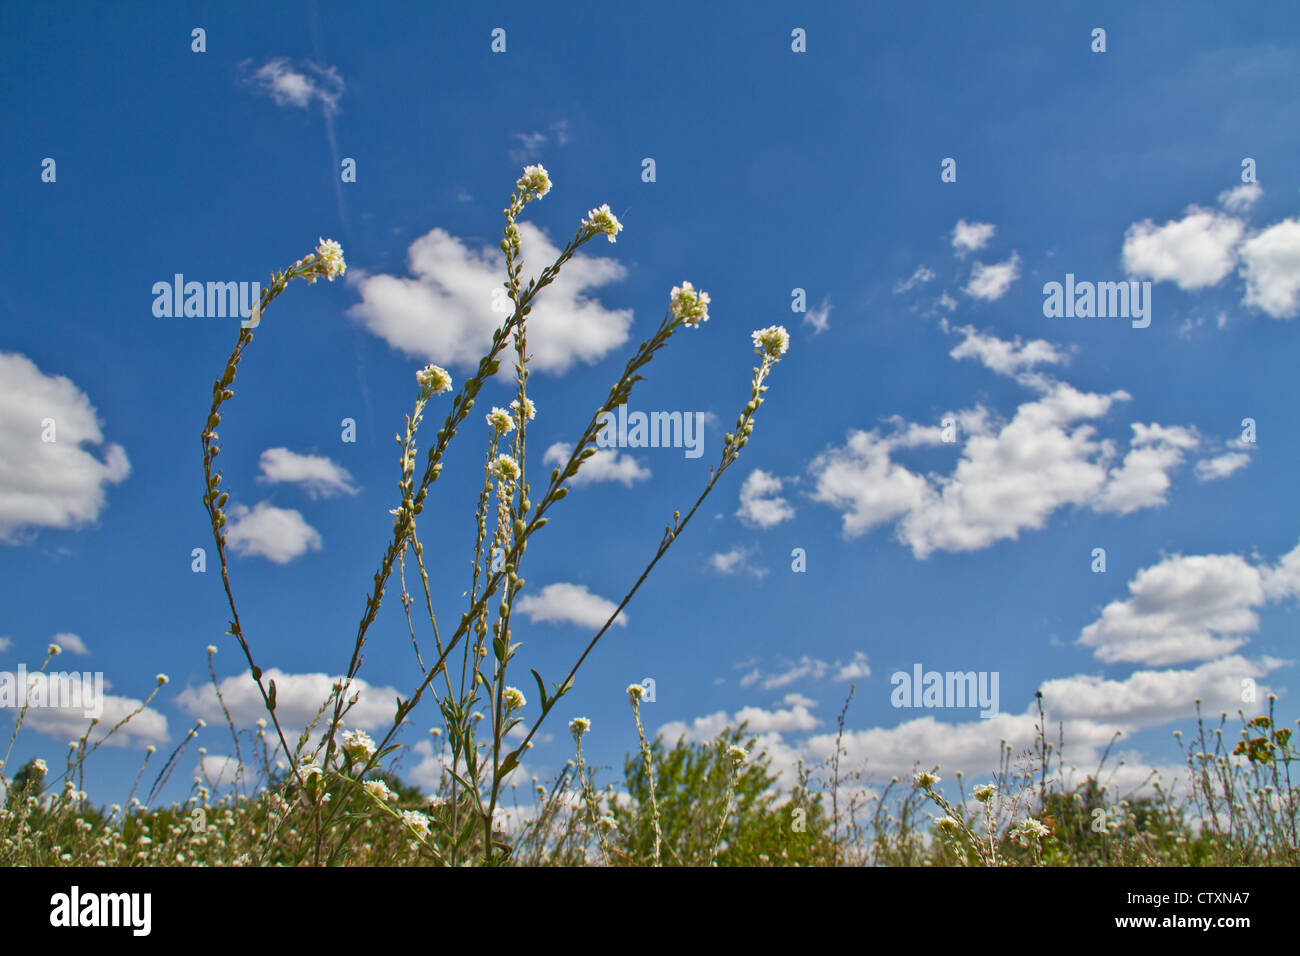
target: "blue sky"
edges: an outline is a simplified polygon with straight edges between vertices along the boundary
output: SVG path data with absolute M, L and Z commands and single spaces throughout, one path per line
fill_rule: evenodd
M 160 671 L 171 677 L 137 728 L 94 756 L 87 789 L 102 802 L 121 801 L 150 742 L 165 755 L 204 717 L 169 793 L 187 790 L 200 745 L 214 758 L 231 750 L 206 688 L 206 645 L 241 725 L 259 716 L 234 642 L 202 506 L 199 440 L 211 389 L 238 332 L 235 318 L 154 316 L 155 282 L 261 281 L 332 236 L 348 258 L 343 282 L 292 285 L 257 330 L 222 423 L 224 485 L 247 514 L 231 571 L 242 618 L 261 667 L 280 669 L 281 696 L 304 708 L 345 664 L 397 500 L 396 432 L 415 397 L 415 370 L 435 361 L 462 383 L 495 319 L 488 306 L 503 206 L 524 163 L 544 163 L 555 187 L 523 217 L 528 276 L 603 202 L 625 225 L 615 244 L 591 241 L 536 313 L 531 460 L 577 435 L 683 279 L 711 294 L 710 321 L 678 335 L 633 394 L 632 409 L 707 413 L 703 457 L 674 448 L 621 449 L 568 498 L 528 551 L 519 686 L 530 692 L 529 665 L 558 681 L 592 631 L 581 622 L 634 583 L 673 510 L 693 502 L 749 389 L 752 329 L 783 323 L 791 335 L 748 448 L 588 662 L 525 765 L 543 778 L 569 756 L 568 718 L 590 716 L 589 756 L 611 765 L 636 744 L 624 688 L 654 678 L 647 729 L 704 738 L 746 717 L 780 765 L 825 758 L 850 681 L 849 758 L 880 780 L 924 762 L 977 776 L 995 766 L 999 738 L 1029 747 L 1034 690 L 1065 725 L 1066 761 L 1088 769 L 1117 728 L 1132 785 L 1152 766 L 1177 774 L 1172 729 L 1189 730 L 1196 696 L 1214 713 L 1239 708 L 1246 678 L 1293 723 L 1295 601 L 1300 588 L 1300 520 L 1293 507 L 1300 425 L 1293 412 L 1300 262 L 1296 7 L 1262 3 L 1244 18 L 1217 4 L 781 5 L 665 4 L 435 7 L 318 4 L 232 9 L 182 4 L 112 12 L 71 4 L 60 17 L 13 5 L 0 12 L 4 196 L 11 226 L 0 238 L 0 575 L 6 583 L 0 669 L 36 666 L 55 635 L 74 634 L 56 668 L 103 671 L 119 709 L 148 696 Z M 444 621 L 460 614 L 486 430 L 479 413 L 513 398 L 512 385 L 489 382 L 419 524 Z M 366 650 L 364 728 L 378 732 L 416 672 L 394 587 Z M 924 670 L 998 673 L 1001 714 L 983 721 L 972 708 L 893 708 L 891 674 Z M 1043 286 L 1075 280 L 1150 283 L 1150 327 L 1120 317 L 1046 318 Z M 36 755 L 58 763 L 78 721 L 47 711 L 32 715 L 9 766 Z M 405 735 L 404 773 L 427 785 L 436 778 L 427 708 Z M 422 451 L 450 405 L 431 403 Z M 207 573 L 190 570 L 194 547 L 208 549 Z M 62 430 L 53 446 L 40 440 L 47 416 Z M 341 441 L 342 419 L 356 420 L 356 442 Z

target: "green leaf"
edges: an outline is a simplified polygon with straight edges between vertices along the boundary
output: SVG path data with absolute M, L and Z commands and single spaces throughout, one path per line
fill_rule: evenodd
M 496 779 L 500 781 L 514 769 L 519 764 L 518 750 L 509 754 L 502 763 L 496 775 Z
M 537 684 L 541 701 L 541 706 L 545 709 L 549 708 L 548 702 L 549 696 L 546 691 L 543 679 L 536 669 L 529 669 Z

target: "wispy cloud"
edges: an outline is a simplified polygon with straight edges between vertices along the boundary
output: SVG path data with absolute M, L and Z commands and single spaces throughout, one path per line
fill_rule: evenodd
M 324 113 L 331 115 L 336 113 L 345 85 L 335 66 L 324 67 L 309 61 L 296 65 L 288 57 L 277 57 L 254 69 L 251 60 L 242 61 L 240 67 L 250 85 L 272 98 L 277 105 L 308 109 L 315 103 L 319 103 Z

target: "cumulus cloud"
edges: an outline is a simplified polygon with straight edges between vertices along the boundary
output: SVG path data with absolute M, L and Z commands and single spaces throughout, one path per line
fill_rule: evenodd
M 353 484 L 353 479 L 348 471 L 327 457 L 294 453 L 283 446 L 264 450 L 259 459 L 260 473 L 259 480 L 269 483 L 293 483 L 301 485 L 313 499 L 320 497 L 332 497 L 339 494 L 356 494 L 358 490 Z
M 884 524 L 897 523 L 896 536 L 921 559 L 936 551 L 974 551 L 1006 539 L 1016 539 L 1023 530 L 1040 530 L 1052 514 L 1068 506 L 1084 506 L 1100 512 L 1126 513 L 1164 503 L 1170 474 L 1200 441 L 1190 428 L 1133 423 L 1133 436 L 1122 462 L 1114 442 L 1101 439 L 1093 422 L 1109 415 L 1115 404 L 1130 399 L 1126 392 L 1084 393 L 1037 370 L 1040 365 L 1060 364 L 1064 356 L 1046 341 L 1001 341 L 967 327 L 955 330 L 966 337 L 950 354 L 957 359 L 971 358 L 1037 392 L 1037 397 L 1020 405 L 1008 421 L 1000 423 L 982 406 L 946 414 L 958 425 L 960 457 L 949 475 L 913 472 L 893 458 L 900 450 L 943 445 L 941 428 L 894 419 L 894 432 L 851 430 L 845 443 L 822 452 L 808 466 L 815 485 L 810 497 L 842 512 L 842 532 L 851 539 Z
M 201 757 L 194 770 L 194 774 L 201 776 L 214 788 L 224 786 L 233 785 L 239 776 L 239 760 L 233 756 L 206 754 Z
M 454 770 L 463 777 L 466 771 L 463 759 L 455 767 L 449 750 L 444 749 L 422 755 L 422 759 L 402 775 L 428 794 L 436 794 L 451 781 L 448 770 Z M 521 786 L 539 773 L 531 765 L 521 762 L 502 778 L 506 787 Z M 510 827 L 508 811 L 498 806 L 497 813 L 503 819 L 494 826 Z M 528 806 L 520 806 L 524 820 L 534 811 Z M 515 817 L 513 825 L 517 827 L 524 821 Z M 582 796 L 577 793 L 576 800 L 581 802 Z
M 946 780 L 959 770 L 979 781 L 998 766 L 1005 746 L 1014 753 L 1033 752 L 1038 734 L 1038 713 L 1032 697 L 1018 713 L 1006 710 L 990 718 L 961 721 L 943 720 L 932 714 L 911 718 L 911 710 L 899 710 L 905 719 L 896 725 L 847 730 L 837 742 L 836 727 L 794 741 L 788 737 L 803 730 L 807 721 L 796 717 L 801 702 L 786 701 L 792 712 L 745 708 L 730 715 L 725 710 L 688 720 L 667 722 L 657 731 L 668 743 L 683 737 L 692 742 L 706 742 L 750 714 L 752 730 L 760 735 L 755 747 L 771 755 L 773 767 L 785 781 L 795 779 L 799 760 L 811 767 L 828 760 L 842 746 L 841 765 L 865 769 L 872 780 L 909 779 L 915 767 L 939 765 Z M 1119 681 L 1088 675 L 1075 675 L 1046 681 L 1041 687 L 1048 726 L 1055 728 L 1060 721 L 1070 764 L 1092 770 L 1117 732 L 1127 735 L 1189 717 L 1194 699 L 1199 697 L 1206 712 L 1245 710 L 1249 716 L 1262 710 L 1265 704 L 1243 705 L 1239 699 L 1242 679 L 1260 680 L 1286 663 L 1269 657 L 1256 661 L 1233 656 L 1184 670 L 1140 670 Z M 1140 785 L 1149 773 L 1140 754 L 1130 751 L 1120 755 L 1130 766 L 1130 773 L 1106 774 L 1111 787 L 1122 790 Z M 1172 766 L 1163 768 L 1166 786 L 1183 771 Z M 1260 688 L 1259 701 L 1265 701 L 1269 689 Z
M 308 61 L 295 66 L 289 58 L 279 57 L 270 60 L 253 71 L 250 60 L 243 61 L 241 67 L 251 85 L 272 98 L 277 105 L 307 109 L 316 101 L 327 115 L 335 113 L 345 86 L 335 67 L 324 67 Z
M 58 644 L 63 651 L 79 655 L 89 655 L 89 651 L 81 637 L 75 634 L 67 632 L 61 632 L 54 635 L 51 639 L 51 643 Z
M 1020 258 L 1014 251 L 1010 259 L 989 266 L 977 261 L 974 265 L 969 283 L 962 289 L 968 296 L 985 301 L 993 301 L 1001 298 L 1020 275 Z
M 1169 473 L 1183 463 L 1185 452 L 1199 447 L 1199 439 L 1193 430 L 1177 426 L 1147 425 L 1133 422 L 1130 449 L 1119 467 L 1112 470 L 1108 481 L 1091 506 L 1097 511 L 1122 514 L 1166 504 L 1165 494 L 1171 484 Z
M 1223 479 L 1249 464 L 1249 455 L 1243 452 L 1228 452 L 1218 456 L 1198 461 L 1195 467 L 1195 472 L 1197 479 L 1203 482 Z
M 567 484 L 572 487 L 603 482 L 619 482 L 630 488 L 634 482 L 651 478 L 650 469 L 642 465 L 634 458 L 615 449 L 598 449 L 582 465 L 578 473 L 568 480 Z M 561 467 L 567 463 L 574 447 L 568 443 L 556 442 L 546 449 L 543 458 L 543 464 Z
M 1239 215 L 1248 212 L 1263 195 L 1262 187 L 1258 183 L 1240 184 L 1232 189 L 1221 192 L 1218 197 L 1219 202 L 1230 214 Z
M 215 726 L 224 724 L 222 699 L 237 727 L 253 727 L 258 719 L 268 718 L 260 691 L 249 670 L 220 680 L 221 700 L 211 682 L 185 688 L 176 697 L 176 703 L 191 715 Z M 263 671 L 263 683 L 267 685 L 273 679 L 277 685 L 276 715 L 292 742 L 296 742 L 296 734 L 309 725 L 331 694 L 333 685 L 344 679 L 321 673 L 293 673 L 274 668 Z M 346 694 L 347 698 L 358 695 L 358 700 L 345 717 L 345 727 L 368 730 L 390 727 L 394 712 L 394 700 L 400 695 L 395 687 L 372 685 L 362 679 L 354 678 Z M 328 729 L 328 714 L 316 728 L 322 732 Z
M 792 518 L 795 512 L 786 499 L 777 494 L 782 490 L 783 480 L 760 469 L 756 469 L 747 476 L 739 492 L 740 507 L 736 513 L 743 523 L 764 529 L 773 527 Z
M 495 243 L 476 248 L 437 227 L 413 242 L 408 251 L 410 277 L 361 274 L 353 280 L 362 300 L 348 311 L 364 328 L 401 351 L 444 366 L 473 367 L 490 347 L 492 335 L 507 316 L 492 307 L 501 300 L 504 255 Z M 533 369 L 562 375 L 577 362 L 593 364 L 627 341 L 633 316 L 631 309 L 607 309 L 591 296 L 591 291 L 623 279 L 627 270 L 614 259 L 577 254 L 566 265 L 558 278 L 541 293 L 527 321 Z M 527 222 L 518 224 L 527 264 L 550 263 L 560 251 L 537 225 Z M 508 362 L 503 362 L 500 375 L 514 375 Z M 526 267 L 523 282 L 530 280 Z
M 278 564 L 286 564 L 310 550 L 320 550 L 322 545 L 321 535 L 307 523 L 298 510 L 278 508 L 263 500 L 250 509 L 242 505 L 233 505 L 229 512 L 233 520 L 227 529 L 227 543 L 233 552 L 247 556 L 260 556 Z
M 742 546 L 738 546 L 728 551 L 712 554 L 709 559 L 709 564 L 712 569 L 724 575 L 733 575 L 744 571 L 760 578 L 768 574 L 766 569 L 753 566 L 749 561 L 750 550 Z
M 1241 704 L 1241 681 L 1246 678 L 1260 680 L 1285 663 L 1268 657 L 1255 661 L 1234 655 L 1204 663 L 1192 669 L 1138 670 L 1122 680 L 1110 680 L 1094 675 L 1078 675 L 1046 681 L 1041 687 L 1045 699 L 1052 702 L 1053 716 L 1068 720 L 1081 719 L 1113 723 L 1122 729 L 1159 726 L 1189 715 L 1189 704 L 1200 698 L 1204 712 L 1234 712 Z M 1266 690 L 1258 695 L 1262 700 L 1268 694 Z
M 837 667 L 834 678 L 841 681 L 848 680 L 857 680 L 870 676 L 871 672 L 867 662 L 867 654 L 857 650 L 850 661 Z
M 61 742 L 78 739 L 89 730 L 88 747 L 103 742 L 104 746 L 123 748 L 165 743 L 168 739 L 167 718 L 152 707 L 133 713 L 145 703 L 141 699 L 106 693 L 109 683 L 105 680 L 98 698 L 94 698 L 93 681 L 75 673 L 28 673 L 27 699 L 45 701 L 42 706 L 30 706 L 24 718 L 23 729 L 52 736 Z M 99 721 L 93 728 L 86 710 L 95 711 L 97 702 L 103 706 Z M 129 716 L 130 720 L 109 738 L 108 731 Z M 16 714 L 22 707 L 23 700 L 17 700 L 14 707 L 0 707 Z
M 571 623 L 584 628 L 601 628 L 617 608 L 616 604 L 589 591 L 585 586 L 563 582 L 546 585 L 538 594 L 524 594 L 515 602 L 517 610 L 527 615 L 532 622 Z M 627 616 L 624 611 L 615 619 L 614 624 L 625 627 L 627 623 Z
M 977 251 L 985 246 L 994 235 L 996 228 L 994 224 L 977 222 L 968 223 L 963 219 L 958 221 L 953 230 L 951 244 L 959 256 L 963 256 L 967 253 Z
M 1274 319 L 1293 319 L 1300 313 L 1300 220 L 1287 219 L 1246 240 L 1240 247 L 1241 272 L 1246 284 L 1245 305 L 1259 309 Z
M 123 482 L 132 469 L 122 446 L 105 443 L 97 414 L 88 397 L 67 377 L 43 374 L 31 360 L 21 354 L 0 352 L 0 543 L 16 543 L 26 531 L 43 528 L 71 529 L 96 521 L 105 506 L 106 486 Z M 99 455 L 85 446 L 102 448 Z
M 761 734 L 811 730 L 823 723 L 802 704 L 796 704 L 788 709 L 766 709 L 754 706 L 743 707 L 730 716 L 724 711 L 694 719 L 690 724 L 683 722 L 669 722 L 660 727 L 658 733 L 666 742 L 674 743 L 683 738 L 690 742 L 707 742 L 712 740 L 727 727 L 737 727 L 744 723 L 748 733 Z
M 1122 253 L 1124 266 L 1129 275 L 1159 281 L 1171 281 L 1184 290 L 1195 290 L 1216 284 L 1230 273 L 1236 262 L 1235 248 L 1244 231 L 1244 224 L 1234 217 L 1192 206 L 1183 218 L 1157 226 L 1149 219 L 1130 225 L 1125 235 Z
M 1038 385 L 1041 379 L 1024 379 L 1024 375 L 1042 365 L 1058 365 L 1066 362 L 1066 356 L 1054 345 L 1046 340 L 1038 339 L 1022 342 L 1019 336 L 1011 340 L 1003 340 L 991 335 L 982 334 L 972 326 L 950 328 L 945 321 L 942 327 L 947 331 L 956 331 L 964 336 L 963 340 L 949 352 L 950 357 L 959 360 L 971 358 L 998 374 L 1013 378 L 1031 385 Z
M 8 651 L 13 647 L 13 642 L 11 638 L 7 636 L 0 636 L 0 654 Z
M 1300 561 L 1300 545 L 1275 568 L 1258 568 L 1236 554 L 1219 554 L 1170 557 L 1139 571 L 1128 586 L 1130 597 L 1107 604 L 1099 618 L 1083 629 L 1077 643 L 1093 649 L 1094 656 L 1105 662 L 1133 662 L 1150 665 L 1167 665 L 1215 658 L 1236 652 L 1259 627 L 1257 608 L 1290 592 L 1286 570 Z

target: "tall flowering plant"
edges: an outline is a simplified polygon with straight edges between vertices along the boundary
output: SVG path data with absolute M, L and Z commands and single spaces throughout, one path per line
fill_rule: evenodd
M 267 309 L 294 279 L 332 281 L 346 273 L 343 251 L 336 242 L 322 239 L 314 252 L 271 278 L 214 386 L 211 409 L 201 435 L 205 484 L 203 503 L 209 517 L 231 615 L 229 633 L 238 641 L 289 764 L 285 790 L 291 790 L 308 825 L 288 828 L 297 862 L 335 863 L 362 819 L 385 813 L 403 825 L 414 846 L 431 861 L 455 865 L 472 856 L 490 864 L 508 857 L 510 845 L 494 829 L 506 780 L 559 701 L 572 689 L 580 667 L 749 441 L 770 373 L 789 348 L 789 336 L 780 325 L 753 332 L 753 344 L 761 362 L 754 368 L 750 396 L 692 508 L 674 513 L 644 570 L 560 680 L 549 684 L 532 668 L 538 707 L 529 721 L 525 694 L 512 684 L 520 644 L 513 640 L 512 609 L 525 583 L 521 571 L 528 543 L 545 525 L 596 446 L 606 415 L 626 403 L 644 368 L 681 328 L 699 329 L 709 318 L 710 296 L 687 281 L 671 289 L 668 309 L 652 336 L 637 348 L 567 458 L 535 491 L 528 469 L 526 433 L 538 410 L 528 395 L 528 318 L 538 297 L 583 245 L 602 234 L 612 243 L 624 227 L 606 205 L 591 209 L 554 262 L 526 284 L 522 282 L 522 247 L 517 221 L 528 205 L 545 197 L 553 186 L 545 168 L 537 165 L 525 167 L 506 209 L 502 243 L 512 312 L 494 332 L 489 349 L 456 395 L 419 468 L 416 440 L 428 404 L 455 389 L 450 373 L 434 364 L 416 372 L 417 395 L 400 436 L 400 501 L 392 510 L 392 534 L 367 594 L 348 665 L 313 724 L 291 745 L 277 713 L 277 687 L 258 664 L 237 609 L 227 561 L 227 493 L 215 464 L 220 451 L 217 431 L 243 355 Z M 497 373 L 506 347 L 514 346 L 515 395 L 508 408 L 492 407 L 485 417 L 487 434 L 483 484 L 475 509 L 477 530 L 467 605 L 450 627 L 435 615 L 418 523 L 448 447 L 467 420 L 486 380 Z M 377 742 L 363 732 L 342 729 L 360 694 L 355 687 L 368 637 L 395 571 L 399 577 L 402 602 L 421 672 L 407 695 L 398 699 L 393 721 Z M 449 799 L 425 812 L 393 809 L 394 794 L 380 777 L 380 762 L 397 748 L 396 735 L 408 716 L 427 697 L 437 708 L 448 753 Z M 408 557 L 419 571 L 435 645 L 427 661 L 418 648 L 404 576 Z

